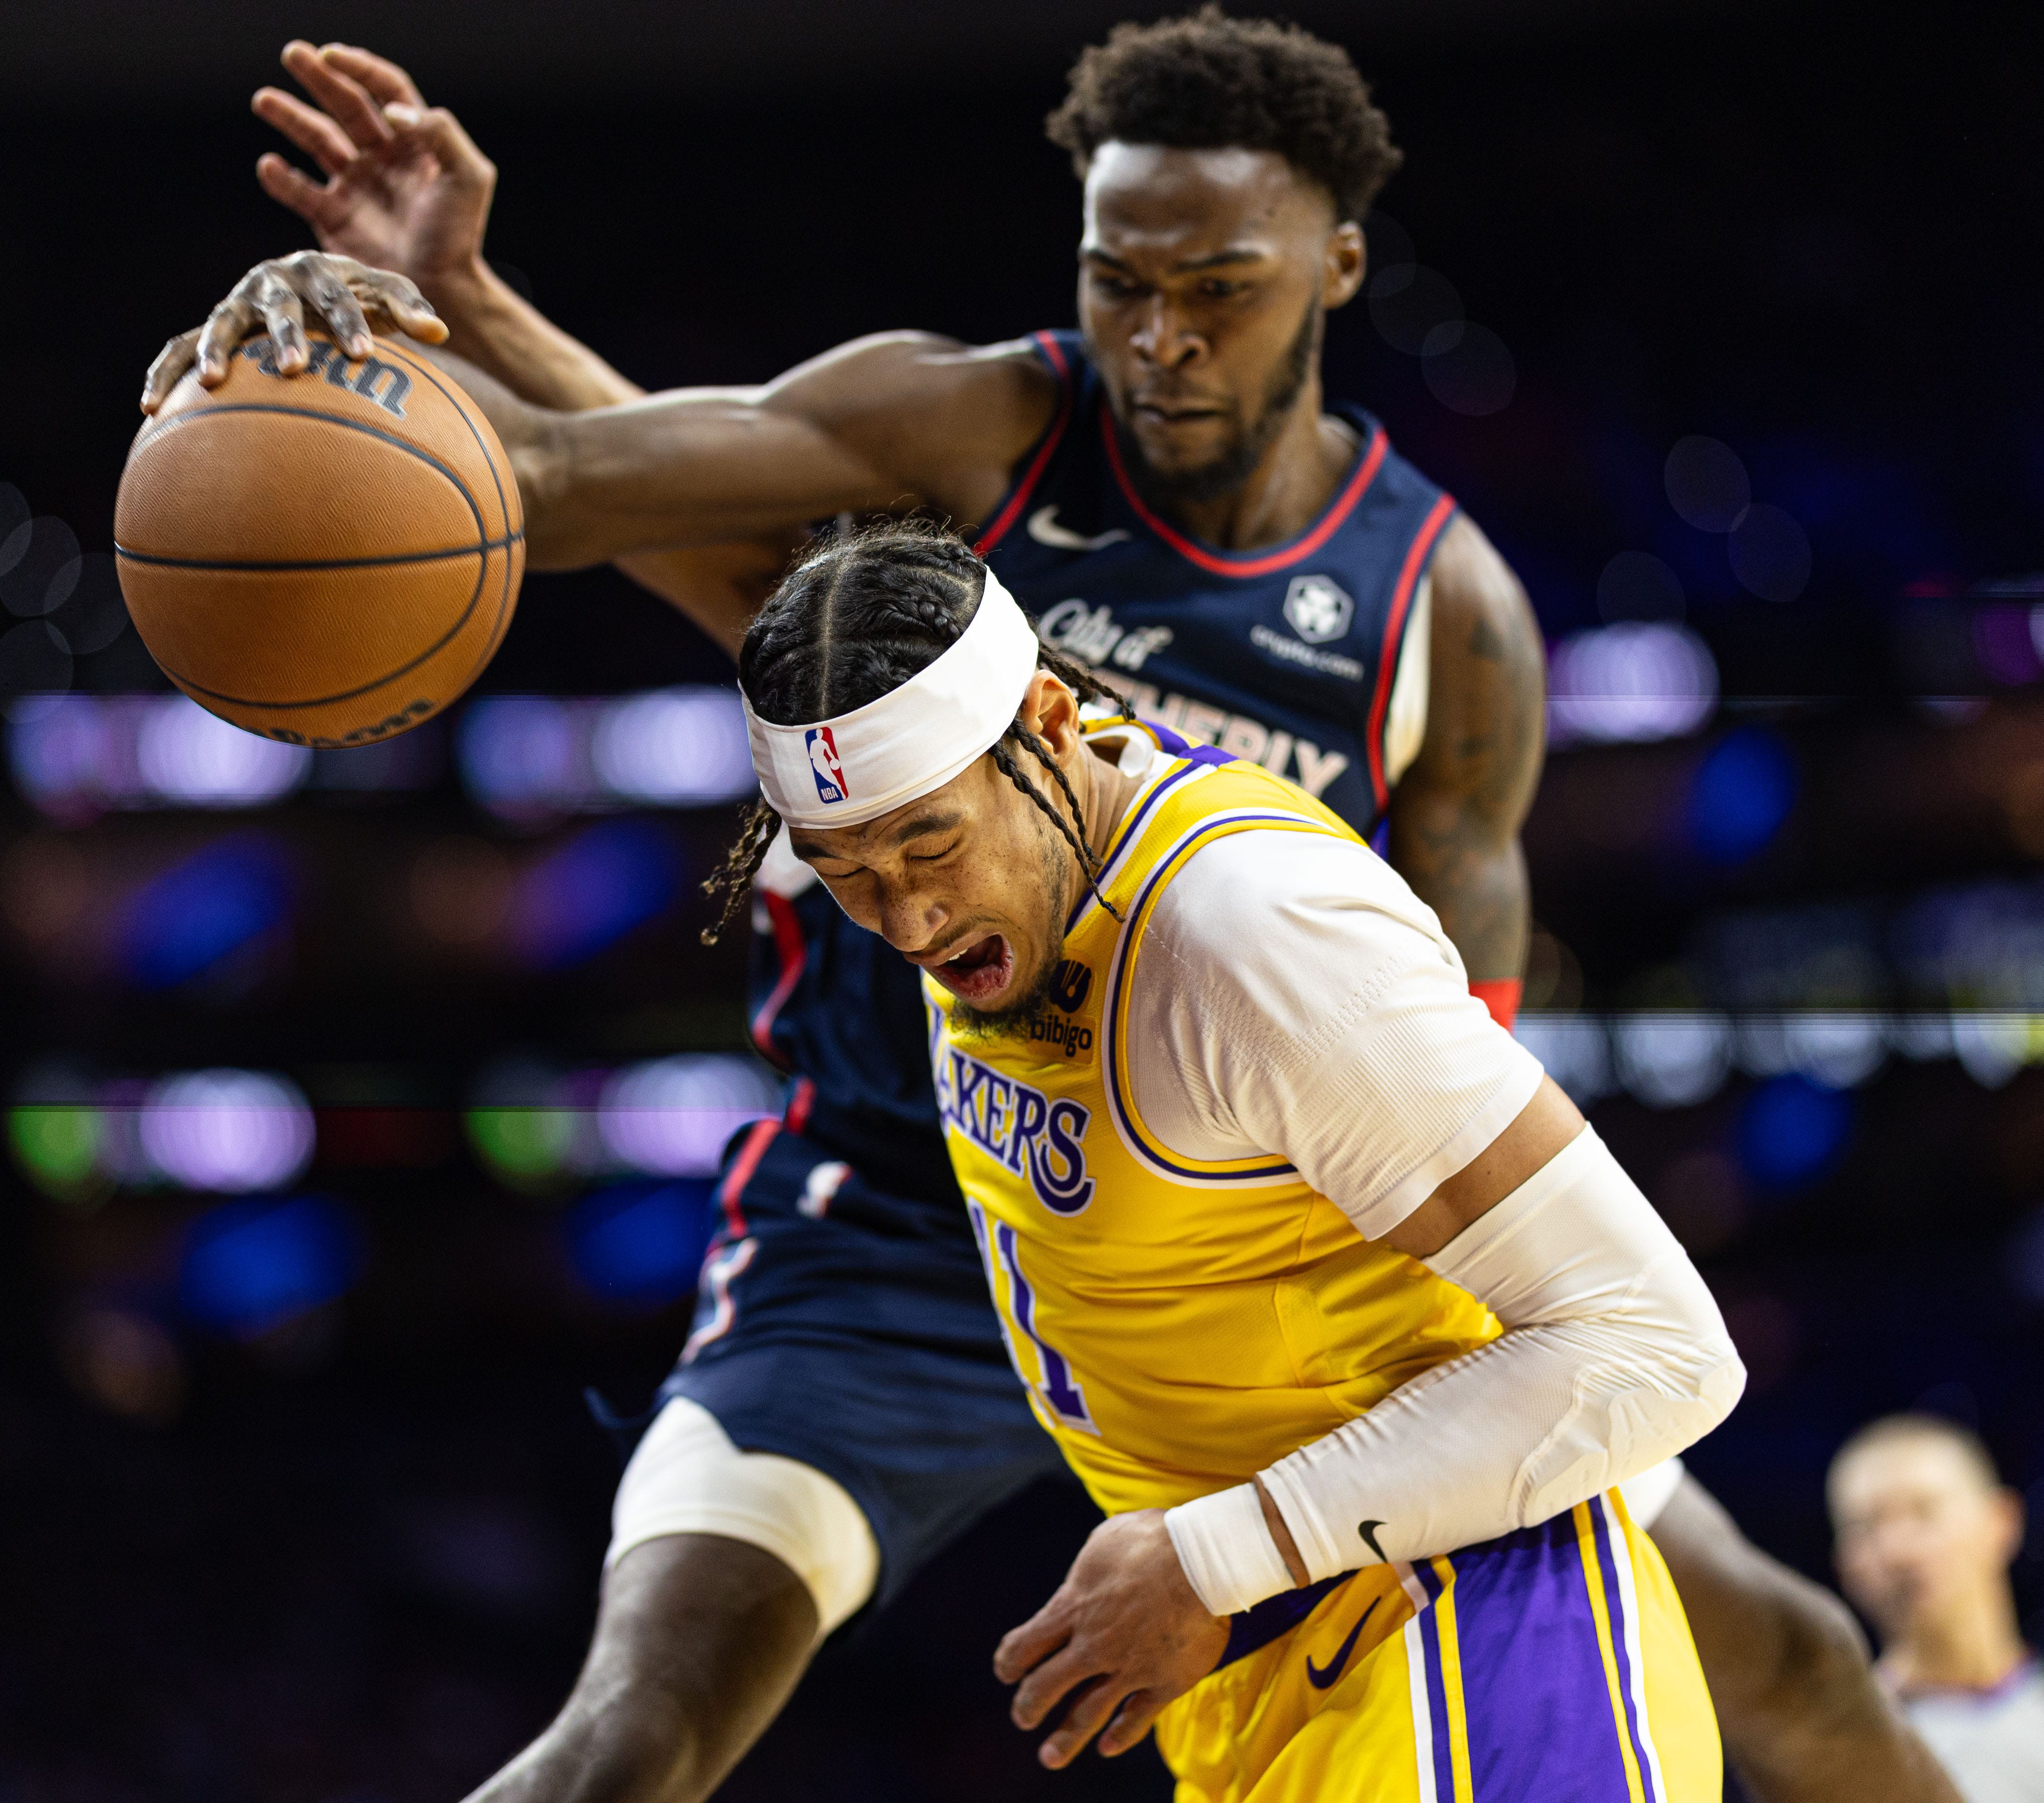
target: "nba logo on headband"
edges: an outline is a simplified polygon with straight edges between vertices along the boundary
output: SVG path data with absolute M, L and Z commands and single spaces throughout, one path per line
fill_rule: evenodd
M 784 725 L 761 720 L 740 686 L 749 745 L 765 799 L 786 825 L 831 830 L 868 823 L 950 782 L 1001 739 L 1026 696 L 1035 673 L 1039 642 L 1026 615 L 991 572 L 987 571 L 977 610 L 962 634 L 932 663 L 898 686 L 860 706 L 827 719 Z M 853 798 L 836 735 L 842 729 L 858 756 L 860 792 Z
M 830 726 L 820 726 L 809 729 L 806 736 L 806 745 L 818 795 L 824 804 L 836 804 L 847 799 L 848 790 Z

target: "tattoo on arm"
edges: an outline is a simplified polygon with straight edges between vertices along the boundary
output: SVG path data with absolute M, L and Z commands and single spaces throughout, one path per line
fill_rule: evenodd
M 1518 837 L 1537 785 L 1545 745 L 1544 653 L 1536 622 L 1518 581 L 1472 523 L 1461 518 L 1449 530 L 1435 559 L 1428 722 L 1420 751 L 1393 795 L 1391 813 L 1391 859 L 1420 897 L 1435 909 L 1473 980 L 1518 978 L 1523 972 L 1530 913 L 1527 876 Z

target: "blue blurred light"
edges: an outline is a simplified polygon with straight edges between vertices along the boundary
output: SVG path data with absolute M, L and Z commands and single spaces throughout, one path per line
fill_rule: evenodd
M 1696 775 L 1689 802 L 1689 822 L 1699 851 L 1712 863 L 1733 865 L 1755 855 L 1773 840 L 1794 807 L 1800 786 L 1800 775 L 1790 750 L 1777 736 L 1762 729 L 1748 726 L 1730 733 L 1706 755 Z
M 361 1235 L 353 1218 L 336 1203 L 317 1197 L 252 1198 L 225 1204 L 200 1217 L 187 1232 L 179 1274 L 178 1297 L 185 1315 L 204 1327 L 244 1337 L 253 1337 L 347 1293 L 359 1274 L 363 1259 Z
M 124 965 L 139 986 L 152 990 L 172 987 L 202 973 L 283 921 L 289 909 L 291 888 L 290 869 L 280 848 L 259 836 L 243 834 L 215 844 L 160 875 L 136 892 L 128 904 L 121 935 Z
M 674 901 L 679 883 L 679 859 L 667 833 L 644 820 L 621 820 L 590 828 L 525 872 L 519 879 L 512 902 L 511 939 L 524 963 L 543 970 L 560 969 L 580 963 L 609 947 L 633 928 L 663 912 Z
M 1827 1087 L 1798 1074 L 1777 1076 L 1757 1088 L 1746 1102 L 1738 1128 L 1740 1155 L 1747 1172 L 1759 1186 L 1776 1190 L 1808 1185 L 1828 1173 L 1842 1155 L 1852 1128 L 1856 1107 L 1851 1093 Z
M 640 1182 L 614 1186 L 590 1196 L 574 1209 L 567 1228 L 573 1267 L 583 1284 L 601 1297 L 644 1305 L 660 1305 L 678 1299 L 694 1289 L 715 1220 L 713 1181 L 686 1179 L 650 1186 Z

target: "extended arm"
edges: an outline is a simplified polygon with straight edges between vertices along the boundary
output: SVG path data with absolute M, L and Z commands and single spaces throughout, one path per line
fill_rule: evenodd
M 1481 532 L 1465 516 L 1449 526 L 1433 563 L 1431 587 L 1431 663 L 1427 729 L 1420 752 L 1394 792 L 1390 817 L 1390 859 L 1418 895 L 1432 907 L 1462 956 L 1473 986 L 1517 982 L 1523 972 L 1529 916 L 1527 878 L 1518 837 L 1538 783 L 1544 749 L 1544 655 L 1537 624 L 1519 581 Z

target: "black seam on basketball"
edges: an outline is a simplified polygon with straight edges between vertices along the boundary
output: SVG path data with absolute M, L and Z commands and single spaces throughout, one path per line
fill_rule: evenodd
M 464 391 L 450 388 L 429 363 L 391 344 L 389 347 L 392 353 L 428 381 L 446 398 L 474 436 L 497 489 L 501 516 L 509 529 L 509 516 L 501 479 L 497 470 L 496 461 L 470 416 L 468 408 L 462 404 L 464 399 L 474 405 Z M 522 523 L 522 498 L 521 495 L 521 513 Z
M 500 600 L 498 615 L 483 650 L 455 693 L 466 693 L 493 659 L 507 629 L 513 598 L 511 590 L 513 558 L 507 553 L 505 563 L 504 594 Z
M 487 577 L 490 556 L 480 554 L 475 587 L 459 621 L 438 641 L 409 662 L 354 690 L 326 697 L 275 702 L 242 698 L 212 690 L 178 673 L 158 657 L 157 663 L 173 680 L 200 694 L 230 705 L 261 709 L 278 710 L 328 705 L 356 698 L 398 680 L 438 653 L 455 638 L 474 613 Z M 512 556 L 508 549 L 503 552 L 508 571 Z
M 229 402 L 218 404 L 179 415 L 164 424 L 164 432 L 229 413 L 271 413 L 335 426 L 375 437 L 437 469 L 455 488 L 470 509 L 478 535 L 474 551 L 487 552 L 490 535 L 474 494 L 461 476 L 432 453 L 375 425 L 318 411 L 267 403 Z
M 416 564 L 486 554 L 523 541 L 522 531 L 506 539 L 490 540 L 479 545 L 444 550 L 372 557 L 308 561 L 282 561 L 253 563 L 163 557 L 133 551 L 115 543 L 116 557 L 150 566 L 197 570 L 259 572 L 298 572 Z

